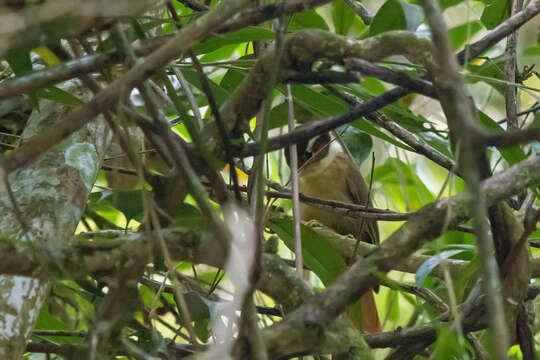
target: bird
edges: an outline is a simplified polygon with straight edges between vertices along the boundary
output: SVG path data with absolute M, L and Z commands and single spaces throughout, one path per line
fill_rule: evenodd
M 356 166 L 345 152 L 341 144 L 328 133 L 326 133 L 297 144 L 299 193 L 307 196 L 361 205 L 368 203 L 369 190 L 364 178 Z M 303 221 L 315 220 L 343 235 L 352 234 L 357 240 L 379 245 L 379 233 L 376 221 L 369 219 L 361 220 L 348 217 L 301 202 L 300 209 L 301 217 Z M 361 329 L 367 332 L 378 332 L 382 330 L 374 297 L 373 290 L 369 290 L 361 297 L 362 319 Z M 285 152 L 286 160 L 290 167 L 290 154 L 287 148 Z

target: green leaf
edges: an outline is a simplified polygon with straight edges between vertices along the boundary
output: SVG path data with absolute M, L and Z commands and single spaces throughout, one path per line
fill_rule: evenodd
M 342 35 L 347 35 L 350 28 L 353 22 L 354 17 L 356 16 L 354 12 L 347 6 L 343 0 L 338 0 L 331 3 L 332 8 L 331 12 L 335 30 L 336 33 Z
M 305 11 L 294 14 L 290 23 L 288 27 L 288 31 L 293 32 L 304 29 L 309 28 L 317 28 L 325 30 L 329 30 L 328 26 L 323 18 L 313 9 L 310 9 Z
M 336 115 L 347 111 L 349 107 L 345 102 L 333 95 L 320 93 L 309 86 L 301 84 L 293 84 L 291 87 L 293 98 L 300 104 L 313 109 L 324 116 Z M 282 86 L 280 88 L 284 93 L 284 87 Z
M 424 19 L 424 15 L 420 6 L 397 0 L 388 0 L 381 7 L 376 14 L 370 26 L 370 35 L 373 36 L 391 30 L 404 30 L 415 31 Z
M 386 300 L 386 307 L 388 310 L 387 318 L 391 321 L 394 322 L 398 321 L 400 313 L 399 298 L 399 292 L 395 290 L 391 289 L 389 289 Z
M 481 0 L 485 5 L 485 7 L 480 20 L 488 30 L 491 30 L 497 26 L 508 17 L 509 9 L 509 1 L 505 0 Z
M 59 88 L 54 86 L 50 86 L 42 89 L 37 90 L 35 93 L 38 98 L 43 98 L 70 106 L 76 107 L 84 103 L 78 98 L 70 93 L 63 90 Z
M 210 323 L 209 319 L 200 319 L 202 320 L 195 321 L 194 327 L 195 333 L 200 340 L 204 343 L 206 343 L 210 336 L 209 327 L 210 329 Z
M 442 8 L 444 9 L 455 6 L 456 5 L 464 1 L 462 0 L 439 0 L 439 2 Z
M 171 225 L 181 227 L 186 227 L 190 229 L 202 231 L 207 227 L 207 223 L 205 219 L 199 209 L 187 203 L 182 203 L 175 211 L 175 215 Z
M 436 330 L 438 330 L 437 339 L 433 346 L 434 347 L 433 358 L 438 359 L 468 359 L 469 357 L 467 350 L 469 347 L 467 341 L 460 341 L 458 334 L 448 326 L 441 326 Z
M 401 148 L 408 151 L 414 151 L 410 147 L 402 143 L 387 135 L 381 131 L 370 122 L 362 118 L 352 122 L 351 125 L 356 128 L 368 134 L 379 138 Z
M 128 222 L 133 219 L 137 219 L 141 217 L 143 213 L 144 209 L 142 199 L 142 194 L 141 190 L 126 190 L 124 191 L 116 191 L 109 195 L 106 199 L 106 201 L 118 210 L 123 213 L 126 218 Z
M 501 94 L 504 94 L 505 83 L 498 81 L 490 81 L 490 79 L 500 80 L 505 81 L 504 74 L 504 70 L 506 59 L 506 55 L 501 55 L 494 58 L 488 59 L 480 65 L 476 65 L 473 63 L 469 63 L 468 69 L 471 75 L 466 77 L 467 81 L 475 83 L 481 81 L 485 82 L 496 90 Z
M 448 250 L 440 253 L 431 257 L 427 260 L 420 266 L 415 274 L 415 279 L 417 286 L 421 286 L 424 281 L 434 268 L 438 266 L 441 262 L 451 257 L 464 251 L 465 250 Z
M 341 255 L 333 246 L 327 238 L 321 235 L 310 228 L 301 224 L 302 249 L 305 265 L 317 275 L 326 286 L 334 282 L 337 277 L 345 271 L 346 265 L 344 260 Z M 290 250 L 294 251 L 293 221 L 290 218 L 273 216 L 268 223 L 269 228 L 276 233 Z
M 29 52 L 24 50 L 14 50 L 7 53 L 5 57 L 14 73 L 19 77 L 29 73 L 32 71 L 32 64 Z
M 367 134 L 349 125 L 344 132 L 339 131 L 344 142 L 354 158 L 358 164 L 362 164 L 364 160 L 368 157 L 371 152 L 373 143 L 371 137 Z
M 452 43 L 454 50 L 460 49 L 465 43 L 471 39 L 473 35 L 483 29 L 483 26 L 481 22 L 476 20 L 471 22 L 460 25 L 453 28 L 449 31 Z
M 227 91 L 210 79 L 208 79 L 212 93 L 218 105 L 221 105 L 230 95 L 228 91 Z M 188 69 L 183 69 L 182 72 L 186 80 L 196 88 L 202 91 L 202 83 L 201 85 L 199 74 L 195 71 Z
M 201 297 L 201 295 L 193 291 L 183 293 L 183 295 L 192 321 L 197 321 L 210 318 L 210 310 L 207 304 L 208 300 Z
M 229 69 L 226 73 L 221 80 L 220 85 L 225 91 L 231 92 L 244 80 L 247 75 L 247 71 L 242 71 L 238 69 Z M 243 59 L 253 59 L 253 55 L 240 58 Z
M 513 165 L 527 158 L 524 152 L 521 147 L 517 146 L 505 147 L 497 148 L 503 158 L 509 165 Z M 479 118 L 481 123 L 495 134 L 504 133 L 504 131 L 501 126 L 482 111 L 478 111 Z
M 229 44 L 237 44 L 254 41 L 263 40 L 271 40 L 275 38 L 275 33 L 272 31 L 261 27 L 250 26 L 225 34 L 219 34 L 195 46 L 193 51 L 197 54 L 205 54 L 218 49 L 223 46 Z
M 278 127 L 284 126 L 288 124 L 288 104 L 282 103 L 273 107 L 270 112 L 270 130 Z M 314 120 L 314 114 L 303 107 L 294 105 L 294 117 L 297 123 L 305 123 Z

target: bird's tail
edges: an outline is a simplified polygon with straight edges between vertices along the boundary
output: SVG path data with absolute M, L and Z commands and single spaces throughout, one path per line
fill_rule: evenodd
M 379 318 L 375 300 L 373 290 L 370 290 L 363 294 L 359 301 L 351 306 L 348 310 L 348 314 L 356 328 L 360 329 L 367 332 L 373 333 L 382 331 L 382 326 Z
M 373 291 L 370 290 L 362 296 L 360 301 L 362 309 L 362 330 L 372 333 L 375 332 L 382 332 L 382 326 L 379 318 L 375 300 Z

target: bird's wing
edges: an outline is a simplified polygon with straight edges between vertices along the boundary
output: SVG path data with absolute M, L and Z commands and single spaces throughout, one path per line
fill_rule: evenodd
M 366 205 L 366 201 L 368 200 L 368 187 L 364 179 L 354 166 L 348 166 L 345 174 L 347 187 L 353 203 L 360 205 Z M 359 227 L 358 231 L 362 230 L 362 234 L 354 234 L 359 235 L 361 240 L 375 245 L 379 245 L 379 233 L 377 224 L 375 220 L 371 220 L 365 219 L 363 225 L 361 225 L 362 221 L 358 221 Z

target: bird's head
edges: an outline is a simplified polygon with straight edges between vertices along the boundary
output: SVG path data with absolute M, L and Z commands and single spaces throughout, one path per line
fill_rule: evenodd
M 297 144 L 298 166 L 300 168 L 307 166 L 309 164 L 315 163 L 325 158 L 329 153 L 331 138 L 329 134 L 325 133 L 326 134 L 319 135 L 306 141 Z M 289 149 L 287 146 L 285 149 L 285 155 L 287 163 L 290 167 L 290 156 Z

